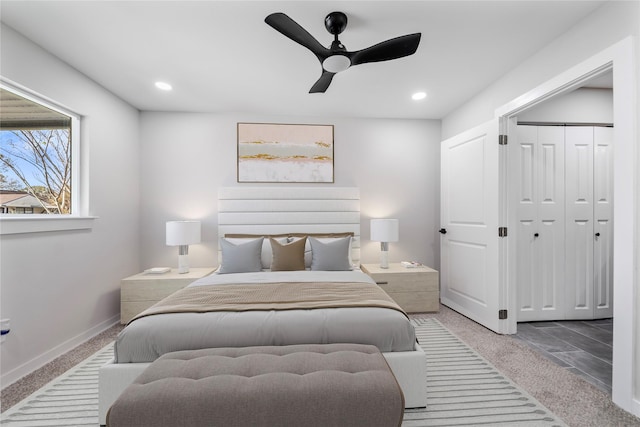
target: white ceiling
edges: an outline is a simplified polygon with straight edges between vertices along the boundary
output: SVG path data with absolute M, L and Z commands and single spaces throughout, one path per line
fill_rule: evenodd
M 293 1 L 26 1 L 1 0 L 0 15 L 3 22 L 74 67 L 140 110 L 256 113 L 387 118 L 441 118 L 559 36 L 600 6 L 604 1 Z M 359 50 L 390 38 L 414 32 L 422 32 L 421 42 L 415 55 L 392 61 L 358 65 L 336 76 L 325 94 L 308 94 L 310 87 L 320 77 L 321 65 L 310 51 L 286 38 L 264 23 L 264 18 L 272 12 L 284 12 L 301 25 L 325 46 L 331 45 L 332 37 L 324 28 L 324 16 L 335 10 L 345 12 L 350 22 L 340 39 L 348 50 Z M 154 86 L 156 79 L 172 83 L 174 90 L 168 93 L 158 91 Z M 429 97 L 419 102 L 411 101 L 411 93 L 425 90 Z

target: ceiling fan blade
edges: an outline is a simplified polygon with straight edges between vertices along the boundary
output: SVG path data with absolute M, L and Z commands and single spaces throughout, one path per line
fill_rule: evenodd
M 356 65 L 365 63 L 385 61 L 400 58 L 411 55 L 416 51 L 420 41 L 421 33 L 415 33 L 391 39 L 361 50 L 349 53 L 352 65 Z
M 305 29 L 284 13 L 274 13 L 269 15 L 265 18 L 265 22 L 279 32 L 299 44 L 309 49 L 322 61 L 329 55 L 329 50 L 323 46 L 309 33 Z
M 324 93 L 329 86 L 335 74 L 331 72 L 324 70 L 321 76 L 312 87 L 308 93 Z

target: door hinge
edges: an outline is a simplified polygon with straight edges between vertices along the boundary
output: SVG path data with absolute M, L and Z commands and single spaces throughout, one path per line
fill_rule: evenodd
M 507 235 L 507 227 L 499 227 L 498 233 L 499 235 L 499 237 L 506 237 Z
M 504 135 L 499 135 L 499 145 L 507 145 L 507 136 L 506 134 Z
M 508 318 L 508 311 L 506 309 L 502 309 L 501 311 L 500 309 L 498 314 L 499 320 L 503 320 Z

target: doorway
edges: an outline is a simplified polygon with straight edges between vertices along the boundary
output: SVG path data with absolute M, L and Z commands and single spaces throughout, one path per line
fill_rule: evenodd
M 559 94 L 565 93 L 591 79 L 613 70 L 614 81 L 614 160 L 613 173 L 615 206 L 614 213 L 614 247 L 615 261 L 613 266 L 614 282 L 614 305 L 612 397 L 613 402 L 635 415 L 640 415 L 640 403 L 634 390 L 640 390 L 640 370 L 634 357 L 640 349 L 640 343 L 637 339 L 638 326 L 633 319 L 639 308 L 635 295 L 635 246 L 637 188 L 635 169 L 638 161 L 635 148 L 637 143 L 636 122 L 637 112 L 634 97 L 635 80 L 632 38 L 627 38 L 613 45 L 540 86 L 533 89 L 496 110 L 496 117 L 500 118 L 501 133 L 511 135 L 517 125 L 515 118 L 518 114 Z M 509 310 L 517 310 L 514 271 L 505 268 L 506 279 L 501 291 L 507 295 Z M 503 220 L 511 227 L 516 227 L 516 218 L 504 204 L 502 208 Z M 506 250 L 506 264 L 511 265 L 515 260 L 515 249 L 512 244 Z M 517 316 L 511 316 L 507 320 L 509 333 L 515 333 L 517 328 Z
M 505 238 L 517 225 L 517 218 L 509 208 L 508 155 L 504 143 L 516 130 L 518 114 L 558 95 L 568 92 L 595 77 L 613 70 L 614 90 L 614 161 L 613 174 L 615 207 L 614 214 L 614 300 L 612 401 L 633 415 L 640 415 L 640 400 L 636 392 L 640 387 L 640 367 L 637 363 L 637 356 L 640 352 L 639 327 L 635 319 L 640 307 L 635 291 L 637 258 L 636 248 L 638 185 L 636 169 L 639 161 L 636 153 L 637 135 L 636 81 L 633 37 L 628 37 L 602 51 L 496 109 L 493 119 L 442 142 L 441 163 L 441 299 L 442 303 L 498 333 L 515 335 L 517 328 L 517 299 L 515 269 L 510 267 L 516 262 L 515 242 Z M 484 181 L 489 191 L 473 195 L 480 203 L 473 204 L 477 218 L 471 218 L 477 225 L 470 230 L 489 243 L 467 243 L 448 230 L 448 225 L 467 221 L 466 217 L 456 218 L 446 214 L 451 212 L 450 205 L 461 207 L 468 205 L 453 197 L 456 187 L 448 184 L 448 177 L 456 160 L 468 160 L 469 156 L 445 155 L 463 143 L 469 148 L 488 148 L 474 158 L 483 162 L 479 170 L 487 171 Z M 479 250 L 483 248 L 490 256 L 479 271 L 486 278 L 490 272 L 492 280 L 483 281 L 484 287 L 480 293 L 474 283 L 479 275 L 459 275 L 460 271 L 468 270 L 468 248 Z M 491 139 L 489 130 L 499 128 L 500 138 Z M 497 200 L 484 197 L 498 191 Z M 455 245 L 458 250 L 454 255 L 450 249 Z M 496 151 L 490 147 L 502 147 Z

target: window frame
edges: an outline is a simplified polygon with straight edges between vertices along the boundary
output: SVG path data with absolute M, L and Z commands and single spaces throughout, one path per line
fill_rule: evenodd
M 88 214 L 88 201 L 83 199 L 85 194 L 82 190 L 87 185 L 86 181 L 88 176 L 81 171 L 87 167 L 81 163 L 87 161 L 81 157 L 81 116 L 69 109 L 50 99 L 5 78 L 0 75 L 0 88 L 10 91 L 28 100 L 67 116 L 71 118 L 70 132 L 71 144 L 71 214 L 13 214 L 9 216 L 0 215 L 0 235 L 55 231 L 79 230 L 92 228 L 95 217 Z

